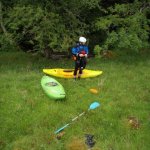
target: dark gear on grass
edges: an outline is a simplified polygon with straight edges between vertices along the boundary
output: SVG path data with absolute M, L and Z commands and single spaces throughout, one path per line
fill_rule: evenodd
M 95 145 L 96 142 L 94 141 L 93 140 L 94 135 L 87 134 L 85 135 L 86 139 L 85 144 L 87 144 L 88 147 L 91 148 Z

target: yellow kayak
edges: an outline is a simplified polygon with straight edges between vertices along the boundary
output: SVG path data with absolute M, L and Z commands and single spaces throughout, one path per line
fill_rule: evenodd
M 73 78 L 74 76 L 73 75 L 74 69 L 65 69 L 57 68 L 55 69 L 43 69 L 43 71 L 45 74 L 54 76 L 64 78 Z M 95 77 L 102 74 L 102 71 L 96 71 L 92 70 L 84 69 L 82 74 L 81 77 L 82 78 Z

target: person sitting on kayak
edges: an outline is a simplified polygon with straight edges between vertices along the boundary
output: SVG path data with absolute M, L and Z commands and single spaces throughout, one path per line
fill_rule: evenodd
M 75 47 L 72 48 L 72 50 L 73 58 L 75 62 L 74 76 L 75 80 L 77 77 L 77 73 L 79 69 L 78 79 L 79 77 L 80 79 L 82 72 L 82 71 L 86 66 L 86 61 L 87 63 L 86 59 L 88 55 L 88 46 L 86 44 L 86 38 L 84 37 L 80 37 L 79 39 L 79 43 L 77 43 Z

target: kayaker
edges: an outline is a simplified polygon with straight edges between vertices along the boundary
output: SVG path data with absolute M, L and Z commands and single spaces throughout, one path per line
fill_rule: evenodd
M 88 51 L 88 46 L 86 45 L 86 41 L 87 41 L 85 37 L 81 37 L 80 36 L 79 41 L 76 45 L 76 46 L 72 48 L 73 60 L 74 58 L 75 64 L 74 75 L 74 79 L 76 79 L 77 77 L 77 73 L 79 69 L 78 77 L 79 79 L 80 78 L 82 74 L 82 70 L 86 67 L 87 60 L 89 49 Z

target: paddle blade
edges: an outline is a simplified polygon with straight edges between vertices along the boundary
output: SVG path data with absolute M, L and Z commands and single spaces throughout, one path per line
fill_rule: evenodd
M 100 106 L 100 103 L 98 102 L 94 102 L 90 105 L 89 110 L 92 110 Z

